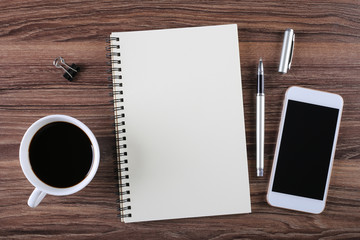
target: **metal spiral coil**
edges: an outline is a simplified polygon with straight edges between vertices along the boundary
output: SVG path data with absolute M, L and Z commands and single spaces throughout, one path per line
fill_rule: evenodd
M 118 214 L 117 216 L 122 219 L 125 218 L 129 218 L 133 215 L 129 214 Z
M 119 53 L 114 53 L 108 52 L 107 54 L 106 52 L 106 57 L 109 58 L 111 58 L 111 56 L 121 56 L 121 54 Z
M 119 156 L 127 156 L 127 152 L 123 152 L 119 154 L 121 155 Z
M 115 99 L 110 102 L 112 103 L 119 103 L 124 101 L 123 98 L 121 98 L 117 99 L 115 101 Z
M 127 206 L 122 208 L 121 207 L 117 209 L 120 211 L 127 210 L 131 210 L 131 206 Z
M 116 111 L 123 110 L 124 110 L 124 106 L 120 106 L 113 109 Z
M 121 168 L 116 171 L 120 172 L 126 172 L 130 170 L 126 167 L 125 168 Z
M 121 60 L 112 60 L 105 63 L 109 66 L 112 66 L 112 64 L 121 64 Z
M 113 82 L 114 79 L 122 79 L 122 75 L 112 75 L 108 77 L 108 81 L 111 82 Z
M 106 49 L 107 51 L 111 51 L 113 49 L 120 49 L 120 45 L 110 45 L 106 47 Z
M 125 127 L 126 123 L 123 102 L 124 102 L 123 93 L 123 83 L 121 63 L 120 44 L 120 39 L 117 37 L 110 37 L 105 40 L 109 44 L 106 48 L 106 57 L 110 59 L 106 64 L 112 67 L 107 72 L 112 75 L 108 77 L 108 80 L 111 84 L 112 91 L 109 95 L 113 97 L 112 101 L 114 114 L 114 133 L 116 136 L 116 145 L 114 149 L 116 153 L 116 163 L 117 167 L 116 171 L 117 185 L 119 198 L 117 202 L 119 203 L 119 209 L 120 214 L 118 215 L 120 218 L 131 217 L 131 213 L 127 213 L 132 207 L 127 204 L 131 201 L 129 196 L 130 192 L 129 174 L 127 174 L 129 170 L 128 166 L 126 136 L 123 135 L 126 133 Z M 124 195 L 128 195 L 125 199 Z
M 114 116 L 114 119 L 124 118 L 126 116 L 124 115 L 126 114 L 122 113 L 116 116 Z M 115 108 L 118 109 L 120 108 Z M 121 108 L 120 110 L 122 110 Z
M 129 179 L 129 175 L 123 175 L 125 176 L 121 176 L 121 180 L 125 179 Z
M 122 160 L 121 159 L 120 164 L 124 164 L 128 163 L 128 160 Z
M 127 145 L 126 144 L 122 144 L 117 146 L 116 145 L 116 149 L 122 149 L 127 148 Z
M 126 183 L 122 184 L 116 184 L 116 187 L 119 188 L 125 187 L 129 187 L 131 185 L 129 183 Z
M 110 43 L 112 41 L 117 41 L 121 40 L 117 37 L 107 37 L 106 39 L 106 43 Z
M 110 95 L 108 96 L 121 95 L 123 94 L 123 91 L 121 90 L 117 91 L 114 91 L 108 94 Z
M 107 73 L 111 73 L 115 71 L 121 72 L 121 68 L 110 68 L 112 69 L 108 69 L 107 72 Z
M 118 198 L 117 203 L 124 203 L 132 201 L 129 199 L 131 198 L 126 198 L 121 200 L 119 199 Z
M 130 192 L 128 189 L 127 191 L 119 192 L 119 195 L 126 195 L 130 194 Z

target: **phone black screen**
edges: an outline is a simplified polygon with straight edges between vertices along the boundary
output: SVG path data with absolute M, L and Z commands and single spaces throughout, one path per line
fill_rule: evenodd
M 314 199 L 323 200 L 331 155 L 334 139 L 339 111 L 338 109 L 320 106 L 312 104 L 297 101 L 289 100 L 287 107 L 283 130 L 273 184 L 272 191 Z

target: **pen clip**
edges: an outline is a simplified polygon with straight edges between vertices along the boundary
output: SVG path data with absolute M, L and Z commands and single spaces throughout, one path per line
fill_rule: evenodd
M 294 33 L 292 38 L 292 42 L 291 47 L 289 60 L 288 65 L 288 69 L 290 70 L 293 57 L 294 46 L 295 40 L 295 33 Z

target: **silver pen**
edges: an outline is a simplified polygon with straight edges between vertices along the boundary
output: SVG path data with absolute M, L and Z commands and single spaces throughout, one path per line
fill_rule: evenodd
M 258 67 L 257 82 L 256 106 L 256 160 L 257 176 L 259 177 L 263 176 L 264 166 L 264 141 L 265 119 L 265 105 L 264 82 L 264 70 L 262 58 L 261 57 L 259 63 Z

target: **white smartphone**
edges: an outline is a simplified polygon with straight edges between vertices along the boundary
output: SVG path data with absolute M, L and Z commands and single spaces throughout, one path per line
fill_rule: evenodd
M 268 203 L 272 206 L 318 214 L 324 210 L 327 196 L 339 129 L 343 106 L 343 101 L 342 97 L 336 94 L 299 87 L 290 87 L 287 91 L 285 96 L 272 169 L 268 188 L 267 199 Z

